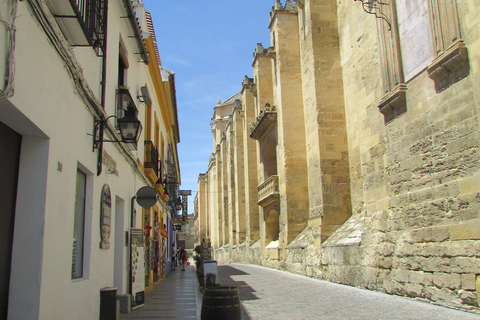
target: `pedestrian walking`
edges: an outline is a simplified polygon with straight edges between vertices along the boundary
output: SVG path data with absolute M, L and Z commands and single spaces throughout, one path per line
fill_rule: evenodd
M 176 269 L 176 253 L 175 246 L 176 245 L 172 244 L 172 253 L 171 258 L 173 267 L 172 271 L 175 271 Z
M 183 246 L 181 246 L 179 256 L 179 263 L 183 264 L 182 265 L 182 267 L 181 271 L 185 271 L 186 255 L 188 258 L 188 253 L 186 251 Z

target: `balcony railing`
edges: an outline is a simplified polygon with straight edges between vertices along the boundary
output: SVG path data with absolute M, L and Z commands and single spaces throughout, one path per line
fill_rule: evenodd
M 258 187 L 258 200 L 257 204 L 263 207 L 265 207 L 279 200 L 279 192 L 278 175 L 271 176 L 264 182 Z
M 144 165 L 145 169 L 152 169 L 158 178 L 159 170 L 159 163 L 158 152 L 155 146 L 152 141 L 145 141 L 145 158 Z
M 92 46 L 95 50 L 98 56 L 102 56 L 105 54 L 107 27 L 107 20 L 108 0 L 51 0 L 46 2 L 55 17 L 70 44 L 74 46 Z
M 99 56 L 105 54 L 107 19 L 107 0 L 70 0 L 71 4 L 74 1 L 79 9 L 77 14 L 81 17 L 86 31 L 86 35 L 90 43 L 94 48 Z

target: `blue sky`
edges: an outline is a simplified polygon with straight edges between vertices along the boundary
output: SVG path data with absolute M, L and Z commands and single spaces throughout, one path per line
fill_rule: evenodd
M 223 102 L 241 90 L 241 86 L 245 75 L 252 77 L 253 73 L 251 65 L 256 44 L 261 43 L 266 47 L 270 47 L 270 41 L 268 25 L 270 12 L 275 0 L 245 0 L 241 1 L 227 0 L 176 0 L 172 1 L 156 0 L 143 0 L 146 9 L 151 13 L 161 61 L 163 67 L 175 73 L 177 102 L 180 131 L 180 143 L 178 147 L 182 185 L 179 187 L 183 190 L 192 190 L 192 195 L 189 199 L 188 214 L 194 213 L 193 200 L 197 191 L 197 181 L 199 173 L 205 173 L 208 168 L 208 162 L 213 150 L 213 137 L 209 126 L 218 98 Z

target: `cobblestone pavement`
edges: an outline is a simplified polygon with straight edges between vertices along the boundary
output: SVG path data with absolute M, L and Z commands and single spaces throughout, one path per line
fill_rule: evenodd
M 428 303 L 337 284 L 253 265 L 231 264 L 231 265 L 218 265 L 219 280 L 221 286 L 238 286 L 242 305 L 242 319 L 266 320 L 271 319 L 280 320 L 284 319 L 301 320 L 305 319 L 340 320 L 352 319 L 399 320 L 480 320 L 480 315 L 462 311 L 446 308 Z

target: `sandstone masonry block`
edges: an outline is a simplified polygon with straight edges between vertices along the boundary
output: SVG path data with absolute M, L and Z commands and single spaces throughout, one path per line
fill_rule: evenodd
M 460 298 L 463 304 L 471 305 L 476 306 L 477 304 L 477 297 L 476 293 L 471 291 L 459 290 L 459 292 Z
M 386 269 L 391 269 L 393 264 L 393 259 L 390 257 L 379 257 L 381 256 L 377 257 L 377 265 L 379 268 Z
M 409 280 L 409 271 L 407 270 L 399 269 L 396 269 L 392 270 L 392 277 L 394 281 L 401 283 L 407 283 Z
M 471 273 L 480 274 L 480 259 L 472 257 L 459 257 L 452 259 L 451 267 L 451 271 L 453 272 L 462 273 Z
M 476 289 L 476 275 L 472 273 L 468 273 L 466 274 L 461 274 L 461 283 L 462 289 L 466 290 L 473 291 Z
M 480 222 L 476 220 L 476 222 L 453 225 L 449 226 L 450 235 L 450 239 L 453 240 L 479 240 L 480 238 Z
M 405 286 L 405 294 L 406 296 L 414 298 L 415 297 L 421 296 L 423 288 L 423 286 L 418 284 L 407 283 Z
M 477 275 L 476 282 L 476 289 L 477 301 L 477 305 L 480 305 L 480 276 Z
M 385 243 L 378 245 L 376 248 L 377 254 L 382 256 L 387 257 L 392 256 L 395 248 L 395 245 L 391 243 Z
M 444 226 L 438 227 L 429 227 L 420 229 L 412 230 L 409 234 L 408 241 L 412 243 L 419 242 L 439 242 L 447 240 L 449 237 L 449 231 L 448 227 Z
M 477 174 L 471 177 L 464 179 L 460 181 L 460 190 L 462 194 L 474 193 L 479 191 L 480 189 L 480 173 Z
M 433 282 L 435 286 L 441 289 L 442 288 L 448 288 L 452 290 L 459 289 L 461 285 L 460 276 L 461 275 L 453 273 L 449 274 L 449 273 L 436 272 L 434 273 L 433 274 Z
M 425 286 L 431 286 L 433 283 L 433 276 L 431 273 L 419 272 L 411 272 L 409 275 L 409 281 L 412 283 L 417 284 L 421 284 Z

